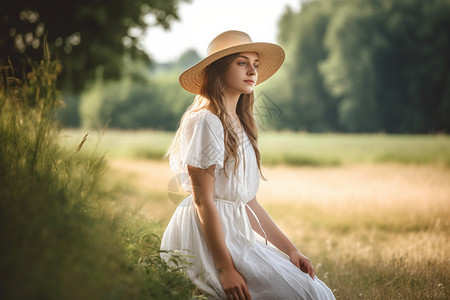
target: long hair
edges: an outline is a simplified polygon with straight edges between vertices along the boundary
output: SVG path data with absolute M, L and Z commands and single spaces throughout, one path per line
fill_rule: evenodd
M 239 138 L 232 124 L 233 121 L 231 117 L 226 111 L 224 103 L 224 92 L 225 84 L 223 78 L 225 73 L 229 70 L 231 63 L 239 56 L 239 52 L 224 57 L 208 65 L 205 70 L 205 78 L 199 95 L 197 95 L 180 120 L 180 124 L 173 141 L 166 155 L 166 157 L 171 155 L 179 151 L 180 143 L 180 136 L 184 121 L 191 113 L 203 110 L 209 110 L 219 118 L 222 123 L 224 130 L 224 139 L 225 151 L 224 166 L 230 158 L 233 158 L 235 162 L 234 167 L 235 174 L 239 163 L 238 149 L 239 145 Z M 253 115 L 254 95 L 253 91 L 249 94 L 241 94 L 237 104 L 237 114 L 249 139 L 254 150 L 261 178 L 265 179 L 261 172 L 260 154 L 257 142 L 257 126 Z M 223 168 L 226 176 L 226 167 Z

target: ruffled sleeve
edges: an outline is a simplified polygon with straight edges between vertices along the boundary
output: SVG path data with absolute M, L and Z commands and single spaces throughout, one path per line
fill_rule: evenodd
M 213 114 L 209 111 L 204 111 L 196 112 L 186 118 L 182 125 L 181 132 L 181 137 L 179 153 L 171 161 L 172 168 L 177 171 L 186 170 L 187 164 L 199 168 L 205 169 L 216 164 L 216 170 L 223 168 L 224 156 L 225 151 L 224 146 L 224 134 L 222 124 L 218 117 Z

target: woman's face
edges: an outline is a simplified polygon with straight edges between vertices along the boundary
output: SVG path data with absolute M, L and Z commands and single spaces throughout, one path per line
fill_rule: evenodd
M 225 94 L 250 94 L 253 90 L 258 78 L 257 69 L 259 65 L 259 62 L 257 53 L 251 52 L 242 52 L 244 53 L 239 53 L 238 57 L 233 60 L 228 71 L 224 75 L 225 90 L 224 91 Z

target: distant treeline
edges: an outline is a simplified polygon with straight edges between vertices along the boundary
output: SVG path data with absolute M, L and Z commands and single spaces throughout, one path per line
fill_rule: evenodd
M 256 89 L 260 98 L 258 115 L 263 117 L 264 129 L 286 130 L 300 130 L 314 132 L 371 132 L 412 133 L 448 132 L 450 128 L 450 17 L 450 0 L 320 0 L 303 3 L 300 11 L 293 11 L 288 7 L 279 22 L 279 43 L 286 49 L 286 62 L 277 75 Z M 67 107 L 61 116 L 65 123 L 72 126 L 103 126 L 109 122 L 109 127 L 129 129 L 148 128 L 175 130 L 182 113 L 194 96 L 182 90 L 178 83 L 178 75 L 182 70 L 200 59 L 192 49 L 181 56 L 179 61 L 172 64 L 148 66 L 131 63 L 120 81 L 103 81 L 99 71 L 96 81 L 79 96 L 64 95 Z
M 446 0 L 323 0 L 310 1 L 303 5 L 300 12 L 286 11 L 280 22 L 279 40 L 285 47 L 288 53 L 286 67 L 279 81 L 273 87 L 276 97 L 285 113 L 284 117 L 277 120 L 275 128 L 303 129 L 314 131 L 374 132 L 381 131 L 397 133 L 423 133 L 450 130 L 450 1 Z

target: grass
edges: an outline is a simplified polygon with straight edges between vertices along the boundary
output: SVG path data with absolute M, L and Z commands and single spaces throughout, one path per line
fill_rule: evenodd
M 450 259 L 447 254 L 450 244 L 450 172 L 448 168 L 427 165 L 371 164 L 365 164 L 334 168 L 292 168 L 280 167 L 268 169 L 269 182 L 263 184 L 260 190 L 260 199 L 270 213 L 284 230 L 295 242 L 318 266 L 318 273 L 335 291 L 336 298 L 345 299 L 445 299 L 449 296 L 450 272 Z
M 86 135 L 72 141 L 70 147 L 63 149 L 59 144 L 59 126 L 55 119 L 55 110 L 61 103 L 56 86 L 57 76 L 61 69 L 59 63 L 51 59 L 46 48 L 43 61 L 30 64 L 32 69 L 23 82 L 15 78 L 11 68 L 0 68 L 0 223 L 0 299 L 196 299 L 195 287 L 182 272 L 182 269 L 168 264 L 159 257 L 159 238 L 154 232 L 159 224 L 150 222 L 125 206 L 116 196 L 124 192 L 124 187 L 113 180 L 105 182 L 104 177 L 107 167 L 104 158 L 83 147 Z M 174 257 L 174 262 L 178 262 L 182 257 Z
M 333 166 L 350 164 L 394 162 L 404 164 L 427 164 L 450 165 L 450 138 L 445 135 L 397 135 L 375 134 L 313 134 L 286 132 L 279 133 L 268 132 L 261 134 L 260 145 L 264 162 L 271 164 L 285 163 L 289 165 L 302 165 Z M 306 163 L 302 163 L 301 158 L 307 158 Z M 299 163 L 295 163 L 297 157 Z M 294 163 L 291 163 L 293 157 Z
M 367 163 L 381 164 L 388 163 L 409 164 L 450 166 L 450 137 L 446 135 L 406 135 L 364 134 L 359 135 L 349 134 L 312 134 L 288 132 L 262 132 L 259 141 L 260 148 L 264 165 L 276 165 L 280 164 L 302 166 L 315 166 L 320 167 Z M 130 131 L 108 130 L 101 137 L 100 151 L 104 151 L 109 158 L 161 159 L 167 150 L 174 135 L 174 132 L 150 131 Z M 86 133 L 82 130 L 68 130 L 64 131 L 62 143 L 71 145 Z M 87 147 L 92 147 L 97 144 L 95 139 L 88 142 Z
M 261 135 L 260 142 L 265 169 L 264 173 L 269 182 L 262 182 L 258 196 L 259 200 L 283 230 L 314 263 L 318 276 L 332 288 L 337 299 L 448 299 L 450 292 L 450 259 L 447 252 L 450 247 L 450 181 L 449 157 L 450 141 L 447 135 L 359 135 L 284 133 L 265 132 Z M 133 154 L 138 149 L 165 149 L 174 134 L 161 132 L 140 132 L 135 136 L 129 132 L 113 131 L 103 139 L 116 141 L 108 155 L 112 170 L 111 177 L 126 183 L 130 191 L 123 199 L 148 219 L 158 222 L 156 232 L 161 235 L 177 205 L 167 193 L 174 190 L 167 185 L 174 180 L 167 161 Z M 121 153 L 114 148 L 124 145 Z M 125 135 L 126 142 L 118 143 Z
M 281 166 L 268 166 L 265 171 L 268 182 L 262 182 L 258 195 L 259 200 L 282 229 L 314 263 L 318 276 L 333 289 L 337 299 L 448 299 L 450 282 L 450 259 L 447 252 L 450 247 L 450 169 L 443 166 L 420 164 L 365 163 L 349 165 L 315 167 Z M 172 190 L 168 185 L 174 175 L 165 161 L 125 159 L 111 159 L 109 176 L 124 183 L 130 192 L 123 195 L 123 201 L 133 207 L 149 220 L 159 220 L 157 232 L 162 233 L 176 207 L 167 193 Z

